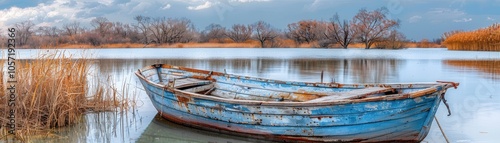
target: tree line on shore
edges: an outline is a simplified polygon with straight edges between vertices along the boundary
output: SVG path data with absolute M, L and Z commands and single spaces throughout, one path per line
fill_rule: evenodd
M 17 29 L 16 33 L 17 37 L 17 46 L 22 47 L 36 48 L 43 47 L 56 47 L 66 44 L 88 44 L 97 47 L 103 44 L 132 43 L 149 44 L 154 44 L 158 45 L 180 43 L 243 43 L 256 40 L 260 47 L 289 47 L 304 44 L 314 47 L 339 47 L 346 48 L 352 43 L 362 43 L 366 49 L 374 47 L 381 48 L 402 48 L 406 38 L 401 32 L 397 31 L 400 21 L 387 18 L 388 9 L 384 8 L 380 8 L 372 11 L 362 9 L 350 20 L 345 19 L 341 20 L 338 14 L 334 14 L 329 21 L 307 20 L 303 20 L 288 24 L 285 29 L 277 29 L 270 24 L 264 21 L 258 21 L 252 24 L 235 24 L 230 27 L 224 27 L 219 24 L 210 24 L 203 30 L 197 30 L 194 25 L 189 19 L 183 18 L 151 17 L 139 15 L 134 17 L 135 23 L 130 24 L 119 22 L 112 22 L 103 17 L 98 17 L 91 20 L 90 24 L 92 28 L 86 28 L 79 22 L 64 23 L 61 27 L 51 26 L 44 26 L 36 27 L 34 23 L 30 21 L 19 22 L 14 25 Z

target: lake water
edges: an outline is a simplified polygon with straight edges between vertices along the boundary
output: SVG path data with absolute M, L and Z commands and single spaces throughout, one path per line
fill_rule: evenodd
M 283 80 L 319 82 L 321 70 L 325 72 L 324 80 L 328 82 L 332 81 L 344 83 L 407 82 L 430 82 L 439 80 L 460 82 L 458 89 L 449 89 L 446 96 L 453 115 L 447 116 L 446 106 L 441 105 L 436 115 L 440 122 L 443 130 L 451 142 L 497 142 L 500 138 L 500 52 L 449 51 L 445 49 L 415 49 L 391 50 L 339 49 L 241 49 L 223 48 L 219 49 L 207 48 L 171 49 L 139 49 L 111 49 L 85 50 L 84 54 L 91 55 L 95 62 L 96 71 L 106 75 L 111 75 L 118 85 L 125 85 L 129 87 L 129 91 L 137 93 L 138 107 L 126 112 L 119 112 L 92 114 L 86 115 L 83 123 L 70 127 L 54 131 L 61 137 L 56 139 L 40 139 L 41 142 L 139 142 L 263 142 L 257 140 L 209 132 L 177 125 L 156 116 L 157 112 L 151 103 L 142 87 L 133 73 L 138 69 L 151 64 L 162 63 L 216 71 L 226 71 L 234 74 Z M 434 120 L 430 133 L 423 142 L 446 142 Z M 18 50 L 18 58 L 31 58 L 38 54 L 53 50 Z M 71 57 L 78 58 L 82 50 L 64 50 L 68 53 L 78 54 Z

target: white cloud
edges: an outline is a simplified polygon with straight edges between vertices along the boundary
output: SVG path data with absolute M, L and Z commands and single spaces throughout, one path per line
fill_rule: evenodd
M 430 20 L 430 22 L 436 23 L 453 21 L 459 19 L 461 20 L 462 19 L 467 16 L 467 13 L 457 9 L 443 8 L 436 8 L 426 13 L 425 18 Z
M 196 6 L 188 6 L 187 8 L 190 10 L 200 10 L 209 8 L 214 5 L 211 3 L 213 2 L 208 1 L 207 0 L 204 4 Z
M 420 21 L 422 18 L 422 16 L 415 15 L 417 16 L 413 16 L 409 18 L 409 23 L 414 23 Z
M 437 8 L 431 11 L 429 11 L 430 14 L 443 15 L 447 15 L 460 16 L 465 14 L 466 13 L 457 9 L 441 8 Z
M 461 18 L 463 19 L 452 20 L 455 22 L 468 22 L 472 21 L 472 18 Z
M 190 4 L 191 5 L 196 5 L 194 6 L 188 6 L 187 9 L 192 10 L 200 10 L 210 8 L 210 7 L 223 5 L 224 6 L 229 6 L 234 7 L 244 3 L 259 2 L 267 2 L 272 0 L 175 0 L 177 1 Z
M 11 7 L 7 9 L 0 10 L 0 25 L 8 26 L 21 21 L 31 20 L 35 23 L 39 23 L 46 22 L 43 24 L 47 25 L 58 21 L 55 20 L 60 19 L 77 20 L 76 14 L 81 11 L 81 7 L 76 3 L 70 5 L 67 1 L 58 0 L 53 2 L 49 4 L 41 3 L 33 7 L 20 8 L 16 7 Z
M 112 4 L 114 1 L 115 0 L 101 0 L 97 1 L 98 3 L 103 4 L 108 6 Z
M 168 4 L 166 5 L 161 9 L 165 9 L 163 10 L 171 8 L 171 6 L 172 5 Z
M 48 25 L 59 26 L 66 22 L 77 21 L 84 23 L 88 22 L 95 17 L 102 16 L 112 20 L 120 19 L 119 16 L 125 14 L 132 14 L 141 13 L 145 14 L 159 10 L 171 9 L 174 3 L 184 3 L 191 5 L 186 9 L 193 10 L 200 10 L 222 5 L 228 7 L 226 6 L 234 7 L 240 4 L 255 2 L 261 2 L 272 1 L 270 0 L 174 0 L 169 2 L 164 0 L 127 0 L 129 1 L 121 0 L 87 0 L 83 1 L 69 0 L 56 0 L 39 3 L 35 6 L 25 7 L 18 7 L 14 6 L 0 10 L 0 28 L 13 25 L 15 23 L 28 20 L 32 20 L 35 24 L 40 23 L 44 23 L 44 25 Z M 0 0 L 1 3 L 6 0 Z
M 271 0 L 230 0 L 230 2 L 239 2 L 243 3 L 252 2 L 266 2 Z
M 126 6 L 133 6 L 132 10 L 129 12 L 139 12 L 144 11 L 150 7 L 154 5 L 151 2 L 147 1 L 132 1 L 134 2 L 127 3 Z
M 487 19 L 489 21 L 494 21 L 496 20 L 488 16 Z

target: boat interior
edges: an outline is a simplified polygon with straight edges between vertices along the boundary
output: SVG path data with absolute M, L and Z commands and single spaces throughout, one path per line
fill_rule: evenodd
M 267 101 L 292 102 L 325 102 L 339 100 L 358 99 L 376 96 L 407 93 L 416 92 L 420 90 L 435 86 L 438 83 L 416 84 L 349 84 L 327 83 L 308 83 L 298 82 L 269 84 L 274 86 L 265 86 L 257 83 L 264 83 L 267 81 L 258 81 L 262 79 L 245 77 L 245 81 L 252 80 L 256 80 L 257 82 L 234 82 L 230 80 L 217 80 L 220 79 L 228 79 L 236 75 L 218 73 L 215 78 L 211 71 L 207 74 L 176 69 L 164 68 L 152 68 L 139 71 L 146 79 L 161 86 L 165 86 L 192 93 L 209 96 L 213 96 L 230 99 Z

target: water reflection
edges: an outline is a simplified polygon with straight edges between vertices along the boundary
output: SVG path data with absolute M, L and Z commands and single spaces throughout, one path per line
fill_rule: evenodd
M 364 83 L 375 82 L 381 82 L 398 81 L 398 66 L 404 64 L 405 60 L 386 59 L 380 60 L 358 59 L 343 60 L 339 59 L 208 59 L 206 60 L 192 59 L 105 59 L 97 60 L 99 72 L 105 74 L 107 73 L 116 75 L 121 78 L 124 74 L 129 74 L 134 72 L 139 68 L 152 64 L 161 63 L 203 69 L 222 72 L 225 70 L 230 73 L 249 76 L 269 78 L 284 80 L 295 80 L 313 82 L 319 82 L 321 71 L 324 71 L 324 82 L 330 82 L 332 81 L 348 83 L 360 82 Z
M 94 60 L 93 68 L 94 72 L 100 73 L 101 79 L 111 77 L 116 85 L 120 86 L 124 84 L 131 89 L 142 89 L 142 87 L 133 73 L 139 68 L 157 63 L 161 63 L 217 71 L 225 71 L 235 74 L 284 80 L 319 82 L 321 70 L 325 75 L 324 81 L 329 82 L 334 80 L 337 82 L 386 82 L 390 80 L 397 80 L 398 74 L 397 67 L 406 62 L 399 60 L 391 60 L 387 59 L 381 60 L 354 59 L 350 60 L 329 59 L 260 59 L 210 59 L 206 60 L 196 59 L 104 59 Z M 193 129 L 184 127 L 180 128 L 171 123 L 158 122 L 158 119 L 153 119 L 157 112 L 143 91 L 133 91 L 137 92 L 142 105 L 138 109 L 127 112 L 115 113 L 102 113 L 90 114 L 85 117 L 85 122 L 74 127 L 59 132 L 60 136 L 68 137 L 65 141 L 90 142 L 112 142 L 116 141 L 123 142 L 170 142 L 168 141 L 202 142 L 206 140 L 212 140 L 215 142 L 235 142 L 248 141 L 249 139 L 226 135 L 216 134 L 217 137 L 210 137 L 215 135 Z M 187 134 L 195 137 L 182 136 L 178 137 L 183 134 Z
M 442 105 L 436 115 L 439 119 L 449 138 L 453 141 L 477 142 L 479 141 L 492 142 L 498 139 L 495 135 L 500 134 L 500 125 L 494 121 L 500 120 L 500 102 L 499 93 L 500 85 L 498 61 L 472 61 L 405 59 L 344 59 L 334 58 L 330 59 L 324 58 L 319 59 L 309 58 L 284 59 L 268 58 L 220 59 L 215 58 L 201 59 L 173 59 L 168 57 L 161 59 L 95 59 L 94 69 L 103 76 L 111 75 L 117 84 L 129 86 L 130 90 L 135 90 L 143 88 L 133 73 L 138 69 L 151 64 L 161 63 L 217 71 L 226 71 L 234 74 L 275 79 L 314 82 L 319 82 L 321 71 L 324 71 L 324 82 L 334 81 L 344 83 L 397 82 L 419 82 L 424 81 L 447 80 L 462 82 L 458 90 L 449 90 L 447 96 L 453 115 L 448 118 L 446 109 Z M 141 107 L 125 113 L 111 113 L 91 114 L 84 117 L 86 122 L 56 133 L 67 138 L 61 141 L 80 142 L 255 142 L 256 140 L 198 130 L 174 124 L 155 117 L 157 112 L 150 102 L 145 92 L 137 91 Z M 434 123 L 429 134 L 425 140 L 427 142 L 445 142 L 443 137 Z
M 485 75 L 487 79 L 488 78 L 500 79 L 500 60 L 479 60 L 475 61 L 467 60 L 444 60 L 443 63 L 450 66 L 456 67 L 456 69 L 460 69 L 464 71 L 465 72 L 473 72 L 471 73 L 478 71 L 484 73 L 483 75 Z
M 150 123 L 145 130 L 137 140 L 137 142 L 142 143 L 195 143 L 204 143 L 208 142 L 215 143 L 236 143 L 265 142 L 259 140 L 234 136 L 213 132 L 203 130 L 195 129 L 177 124 L 164 119 L 158 113 L 150 122 Z

